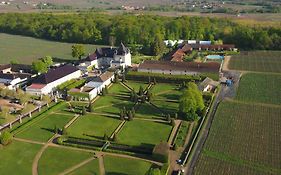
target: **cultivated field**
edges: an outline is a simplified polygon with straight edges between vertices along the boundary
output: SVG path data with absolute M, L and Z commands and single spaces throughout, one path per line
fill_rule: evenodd
M 239 100 L 247 102 L 268 103 L 274 104 L 281 105 L 281 91 L 280 87 L 281 83 L 281 76 L 277 74 L 264 74 L 246 73 L 248 74 L 243 75 L 240 82 L 237 94 L 236 99 Z
M 221 103 L 214 119 L 210 133 L 204 147 L 204 150 L 198 163 L 195 170 L 196 174 L 204 174 L 201 169 L 205 169 L 205 172 L 210 171 L 211 173 L 213 168 L 212 164 L 217 164 L 212 161 L 211 165 L 205 166 L 206 162 L 204 159 L 205 156 L 211 157 L 234 165 L 229 166 L 220 164 L 220 172 L 236 172 L 237 168 L 236 165 L 247 167 L 255 170 L 250 174 L 258 174 L 254 172 L 259 170 L 261 175 L 262 173 L 268 174 L 281 174 L 281 151 L 280 147 L 281 143 L 280 131 L 281 125 L 281 120 L 280 115 L 281 111 L 281 107 L 275 107 L 253 104 L 249 104 L 238 102 L 232 102 L 226 101 Z
M 16 35 L 12 35 L 0 33 L 0 63 L 8 63 L 13 60 L 23 64 L 30 64 L 34 60 L 48 55 L 54 57 L 54 61 L 59 61 L 73 59 L 71 55 L 71 46 L 74 44 L 68 43 L 63 43 L 51 41 L 41 40 L 43 39 L 37 39 L 29 37 L 20 36 Z M 86 53 L 93 53 L 98 46 L 94 45 L 84 45 L 86 49 Z
M 279 51 L 253 51 L 249 52 L 241 52 L 241 54 L 232 56 L 230 60 L 230 62 L 228 66 L 230 69 L 241 70 L 247 71 L 266 72 L 270 72 L 281 73 L 281 66 L 280 68 L 281 62 L 281 52 Z

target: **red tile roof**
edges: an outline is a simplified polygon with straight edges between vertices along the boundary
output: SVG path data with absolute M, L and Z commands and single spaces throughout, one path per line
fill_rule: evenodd
M 36 89 L 41 89 L 45 87 L 47 85 L 45 84 L 32 84 L 27 88 Z

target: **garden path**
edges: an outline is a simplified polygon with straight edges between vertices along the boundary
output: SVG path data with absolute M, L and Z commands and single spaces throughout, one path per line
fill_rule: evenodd
M 175 137 L 179 127 L 181 123 L 181 120 L 175 120 L 175 126 L 174 126 L 168 141 L 168 143 L 171 147 L 173 141 Z

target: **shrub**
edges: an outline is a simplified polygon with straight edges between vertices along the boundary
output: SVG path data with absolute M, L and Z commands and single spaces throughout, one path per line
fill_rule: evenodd
M 105 133 L 103 139 L 106 141 L 110 140 L 109 139 L 108 135 Z
M 0 143 L 5 146 L 11 143 L 12 141 L 13 136 L 10 132 L 4 131 L 0 137 Z

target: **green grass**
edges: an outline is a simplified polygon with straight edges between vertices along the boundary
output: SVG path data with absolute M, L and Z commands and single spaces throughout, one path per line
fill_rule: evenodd
M 32 174 L 32 166 L 33 158 L 34 158 L 36 154 L 42 146 L 42 145 L 33 144 L 15 141 L 12 141 L 14 142 L 6 147 L 1 147 L 0 145 L 0 151 L 1 159 L 0 166 L 1 172 L 0 174 L 15 174 L 28 175 Z
M 152 103 L 158 107 L 160 109 L 166 113 L 169 113 L 174 116 L 174 114 L 178 111 L 179 107 L 179 103 L 175 102 L 169 102 L 162 100 L 153 100 Z
M 280 64 L 281 66 L 281 51 L 253 51 L 251 52 L 243 52 L 239 55 L 232 56 L 231 60 L 230 58 L 229 68 L 231 69 L 244 70 L 248 71 L 267 72 L 272 72 L 281 73 L 281 69 Z
M 131 88 L 135 90 L 137 93 L 139 90 L 140 86 L 142 86 L 144 90 L 145 90 L 148 85 L 148 82 L 144 82 L 130 81 L 131 80 L 125 82 L 125 84 L 126 84 Z
M 151 163 L 145 162 L 145 161 L 130 159 L 118 157 L 106 156 L 104 158 L 105 169 L 106 173 L 104 174 L 109 175 L 144 175 L 147 173 L 151 166 Z
M 242 76 L 238 90 L 238 91 L 236 99 L 247 102 L 269 103 L 276 104 L 281 104 L 281 87 L 280 89 L 281 81 L 281 76 L 279 75 L 267 74 L 258 74 L 250 73 Z
M 127 122 L 118 135 L 118 139 L 120 143 L 129 144 L 127 145 L 143 146 L 152 147 L 162 141 L 167 141 L 171 131 L 172 127 L 172 126 L 165 124 L 149 121 L 140 120 L 134 119 L 133 121 Z
M 51 41 L 41 40 L 43 39 L 37 39 L 29 37 L 20 36 L 16 35 L 12 35 L 0 33 L 0 63 L 8 63 L 12 60 L 16 60 L 20 63 L 30 64 L 34 60 L 49 55 L 55 58 L 64 59 L 73 59 L 71 55 L 71 46 L 74 44 L 68 43 L 63 43 Z M 96 45 L 84 45 L 86 50 L 86 54 L 94 52 L 97 47 Z M 56 59 L 53 60 L 56 61 Z
M 120 123 L 121 121 L 117 119 L 106 117 L 96 115 L 88 114 L 86 116 L 82 116 L 74 123 L 68 128 L 69 135 L 77 137 L 86 138 L 99 138 L 103 137 L 105 133 L 109 136 L 110 136 Z
M 160 119 L 158 118 L 162 119 L 163 118 L 162 113 L 160 110 L 148 103 L 142 103 L 144 104 L 139 104 L 136 108 L 136 117 L 143 118 L 151 118 Z
M 97 175 L 101 174 L 99 172 L 99 163 L 98 159 L 95 159 L 83 166 L 68 174 L 69 175 Z
M 57 114 L 49 114 L 48 116 L 39 120 L 28 127 L 24 128 L 16 134 L 16 137 L 33 140 L 35 141 L 39 141 L 43 142 L 47 141 L 52 137 L 54 133 L 53 132 L 54 127 L 56 126 L 59 128 L 63 128 L 67 122 L 71 120 L 74 116 Z
M 220 104 L 216 114 L 208 137 L 204 147 L 206 151 L 218 153 L 216 158 L 230 161 L 238 160 L 244 164 L 256 169 L 260 167 L 269 172 L 276 172 L 276 169 L 281 170 L 281 151 L 280 147 L 281 143 L 280 131 L 281 121 L 280 115 L 281 113 L 281 107 L 273 107 L 262 105 L 248 104 L 236 102 L 229 102 L 227 101 Z M 218 155 L 227 155 L 222 157 Z M 199 167 L 204 166 L 200 164 Z
M 124 107 L 129 110 L 131 110 L 134 105 L 134 103 L 125 101 L 122 103 L 111 104 L 111 106 L 108 106 L 95 109 L 94 112 L 99 113 L 113 114 L 118 115 L 120 114 L 120 110 L 124 108 Z
M 155 84 L 157 85 L 153 85 L 152 89 L 151 87 L 151 92 L 155 95 L 166 93 L 166 92 L 169 93 L 173 91 L 177 90 L 177 86 L 173 84 L 159 83 Z
M 123 103 L 129 100 L 129 98 L 124 97 L 120 97 L 105 95 L 107 96 L 102 96 L 93 103 L 94 109 L 101 107 L 105 107 L 103 106 L 109 107 L 113 105 L 114 104 Z
M 45 151 L 42 155 L 41 159 L 39 161 L 38 167 L 39 174 L 44 175 L 56 175 L 77 164 L 78 164 L 92 156 L 91 153 L 89 153 L 73 150 L 62 148 L 50 147 L 45 150 Z
M 185 140 L 189 129 L 190 123 L 185 121 L 182 122 L 184 123 L 182 123 L 178 132 L 175 140 L 175 144 L 180 147 L 184 146 Z
M 124 86 L 119 83 L 116 83 L 112 84 L 108 91 L 110 94 L 125 95 L 129 95 L 129 90 L 124 87 Z

